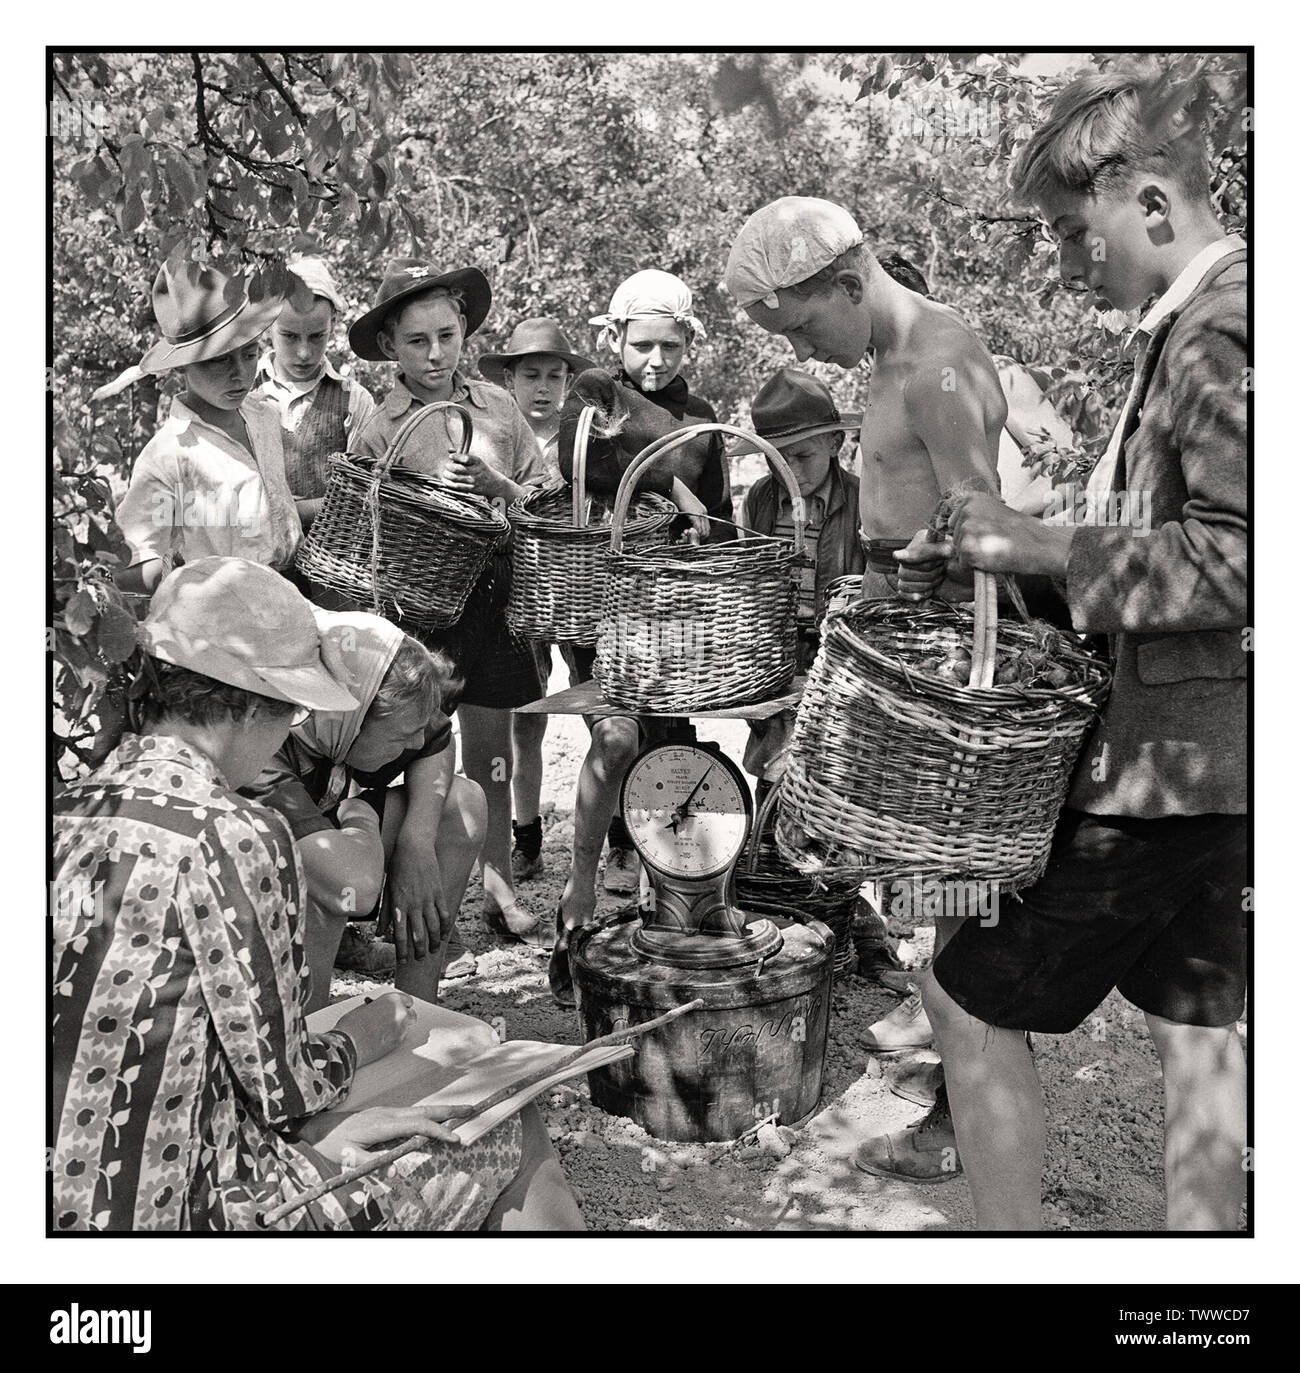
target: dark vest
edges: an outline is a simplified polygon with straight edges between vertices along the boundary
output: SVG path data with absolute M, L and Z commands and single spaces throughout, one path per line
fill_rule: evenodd
M 346 423 L 348 408 L 348 397 L 343 383 L 326 374 L 314 389 L 295 432 L 282 431 L 286 475 L 291 492 L 297 499 L 310 499 L 322 496 L 325 490 L 329 455 L 347 450 Z

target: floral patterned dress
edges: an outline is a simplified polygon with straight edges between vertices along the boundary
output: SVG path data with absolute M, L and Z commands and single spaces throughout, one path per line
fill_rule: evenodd
M 54 834 L 53 1064 L 54 1080 L 53 1228 L 57 1231 L 253 1229 L 259 1213 L 342 1171 L 294 1134 L 298 1123 L 344 1100 L 356 1067 L 355 1047 L 345 1033 L 308 1034 L 302 1010 L 308 992 L 300 922 L 301 864 L 284 820 L 229 790 L 210 759 L 171 736 L 128 736 L 96 774 L 65 789 L 56 800 Z M 519 1167 L 521 1130 L 515 1117 L 466 1149 L 432 1143 L 386 1171 L 334 1192 L 282 1221 L 284 1230 L 475 1229 Z

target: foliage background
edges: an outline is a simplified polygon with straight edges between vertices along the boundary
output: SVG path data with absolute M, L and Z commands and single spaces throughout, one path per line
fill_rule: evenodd
M 993 350 L 1029 364 L 1077 433 L 1076 473 L 1101 449 L 1127 381 L 1115 338 L 1057 284 L 1054 252 L 1035 216 L 1007 201 L 1009 164 L 1061 86 L 1078 72 L 1141 62 L 1164 69 L 1172 94 L 1195 92 L 1215 167 L 1214 194 L 1225 228 L 1245 233 L 1250 115 L 1249 75 L 1243 53 L 1159 54 L 1136 59 L 1113 53 L 430 53 L 179 52 L 163 54 L 53 53 L 51 60 L 54 557 L 50 626 L 62 705 L 58 755 L 65 774 L 96 760 L 96 733 L 115 711 L 134 656 L 129 609 L 111 579 L 125 553 L 110 510 L 132 461 L 154 430 L 170 387 L 148 379 L 96 404 L 89 395 L 136 361 L 155 338 L 148 288 L 167 254 L 248 266 L 254 295 L 284 286 L 284 256 L 307 239 L 325 255 L 356 312 L 368 305 L 389 255 L 417 254 L 445 267 L 479 264 L 493 283 L 494 307 L 466 357 L 502 345 L 518 318 L 539 313 L 559 317 L 578 352 L 595 349 L 587 322 L 629 272 L 653 264 L 690 283 L 710 335 L 687 362 L 691 385 L 725 417 L 744 422 L 750 397 L 773 367 L 791 361 L 787 344 L 756 330 L 719 288 L 731 236 L 750 212 L 779 194 L 817 194 L 849 206 L 876 251 L 900 250 L 927 273 L 932 293 L 963 311 Z M 861 403 L 867 375 L 815 366 L 846 408 Z M 382 395 L 389 369 L 353 361 L 352 370 Z M 334 357 L 350 366 L 342 325 Z

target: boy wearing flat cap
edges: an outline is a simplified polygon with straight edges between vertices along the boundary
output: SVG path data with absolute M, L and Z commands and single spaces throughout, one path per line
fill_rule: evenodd
M 459 368 L 464 342 L 483 324 L 491 304 L 490 284 L 476 267 L 440 272 L 426 262 L 405 258 L 391 262 L 373 307 L 349 328 L 352 351 L 369 361 L 395 361 L 400 375 L 362 433 L 356 448 L 363 454 L 381 457 L 415 406 L 451 400 L 473 415 L 473 436 L 468 454 L 452 453 L 451 430 L 444 418 L 418 428 L 402 461 L 406 467 L 433 475 L 452 488 L 506 507 L 549 476 L 546 461 L 519 409 L 502 388 L 469 377 Z M 460 721 L 465 773 L 485 790 L 488 809 L 487 833 L 482 852 L 485 921 L 501 940 L 548 947 L 550 939 L 542 923 L 517 905 L 511 867 L 511 710 L 544 695 L 546 674 L 535 646 L 511 633 L 504 617 L 511 569 L 508 552 L 495 556 L 470 596 L 460 621 L 449 629 L 421 632 L 420 639 L 447 655 L 465 686 L 453 707 Z
M 273 349 L 260 362 L 255 390 L 275 402 L 280 412 L 286 474 L 304 530 L 308 529 L 319 510 L 326 489 L 329 455 L 351 449 L 376 408 L 372 396 L 357 380 L 340 375 L 326 353 L 337 319 L 346 312 L 346 305 L 322 259 L 304 256 L 287 265 L 301 284 L 286 301 L 269 334 Z
M 173 401 L 169 417 L 138 458 L 116 517 L 133 552 L 133 562 L 116 579 L 124 590 L 150 593 L 174 566 L 208 556 L 236 556 L 286 571 L 301 536 L 301 525 L 286 477 L 279 416 L 272 402 L 250 395 L 257 368 L 258 341 L 279 314 L 283 300 L 273 295 L 253 304 L 242 280 L 234 280 L 214 268 L 172 258 L 160 269 L 153 287 L 153 308 L 164 337 L 141 359 L 140 370 L 148 375 L 180 370 L 187 389 Z
M 969 326 L 953 311 L 914 293 L 884 272 L 849 212 L 832 202 L 808 197 L 784 197 L 755 212 L 742 227 L 731 249 L 725 275 L 727 287 L 753 321 L 769 332 L 786 335 L 799 361 L 813 359 L 853 369 L 873 350 L 870 393 L 861 428 L 860 515 L 863 536 L 910 538 L 926 524 L 945 493 L 956 488 L 998 493 L 997 456 L 1007 410 L 994 362 Z M 902 566 L 896 588 L 905 595 L 912 589 L 916 573 Z M 890 594 L 893 586 L 866 584 L 865 594 Z M 928 595 L 930 579 L 921 580 Z

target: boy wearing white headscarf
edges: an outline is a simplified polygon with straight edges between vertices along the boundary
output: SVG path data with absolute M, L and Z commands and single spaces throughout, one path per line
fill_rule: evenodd
M 823 199 L 789 196 L 769 203 L 750 216 L 732 244 L 725 273 L 725 286 L 756 325 L 787 338 L 801 363 L 809 359 L 853 369 L 872 353 L 870 388 L 860 430 L 860 523 L 864 537 L 910 539 L 920 550 L 931 515 L 949 490 L 999 492 L 998 452 L 1007 411 L 995 363 L 974 332 L 954 311 L 914 292 L 884 271 L 848 210 Z M 945 1091 L 939 1086 L 932 1110 L 917 1127 L 868 1142 L 858 1156 L 858 1166 L 880 1175 L 921 1182 L 943 1181 L 954 1173 L 955 1137 Z M 901 595 L 919 600 L 931 595 L 936 581 L 933 556 L 910 548 L 897 553 L 898 574 L 863 573 L 863 596 Z M 868 1039 L 877 1052 L 926 1046 L 933 1036 L 918 995 L 869 1028 Z M 957 918 L 936 919 L 936 955 L 961 923 Z M 938 593 L 953 599 L 971 599 L 970 581 L 944 581 Z
M 800 363 L 810 359 L 853 370 L 872 352 L 870 389 L 861 427 L 860 520 L 866 538 L 911 538 L 924 528 L 945 493 L 954 489 L 1000 492 L 996 458 L 1007 411 L 995 363 L 974 332 L 955 312 L 914 293 L 884 272 L 849 212 L 833 202 L 807 197 L 783 197 L 754 212 L 742 227 L 730 251 L 725 276 L 727 288 L 756 324 L 788 339 Z M 897 591 L 929 594 L 932 579 L 901 568 Z M 883 576 L 864 574 L 865 593 L 891 594 Z
M 603 418 L 600 427 L 618 430 L 603 436 L 595 430 L 587 448 L 586 485 L 591 493 L 612 500 L 624 472 L 639 452 L 661 435 L 699 423 L 717 423 L 717 414 L 707 402 L 692 394 L 680 371 L 691 345 L 706 334 L 694 312 L 691 290 L 675 275 L 654 269 L 635 272 L 616 289 L 607 311 L 589 321 L 600 329 L 599 346 L 615 355 L 617 367 L 583 372 L 567 399 L 558 441 L 561 473 L 570 481 L 577 419 L 585 405 L 595 405 Z M 635 718 L 615 716 L 591 721 L 592 743 L 580 773 L 576 797 L 572 865 L 557 914 L 557 940 L 548 972 L 552 993 L 562 1005 L 572 1004 L 573 990 L 567 950 L 571 934 L 594 917 L 596 872 L 605 838 L 610 844 L 603 885 L 612 893 L 629 894 L 637 890 L 639 865 L 621 816 L 615 814 L 619 787 L 627 766 L 642 745 L 642 730 Z M 637 487 L 671 498 L 702 538 L 737 538 L 724 437 L 716 432 L 692 439 L 649 468 Z M 564 653 L 574 685 L 591 678 L 595 649 L 566 645 Z

